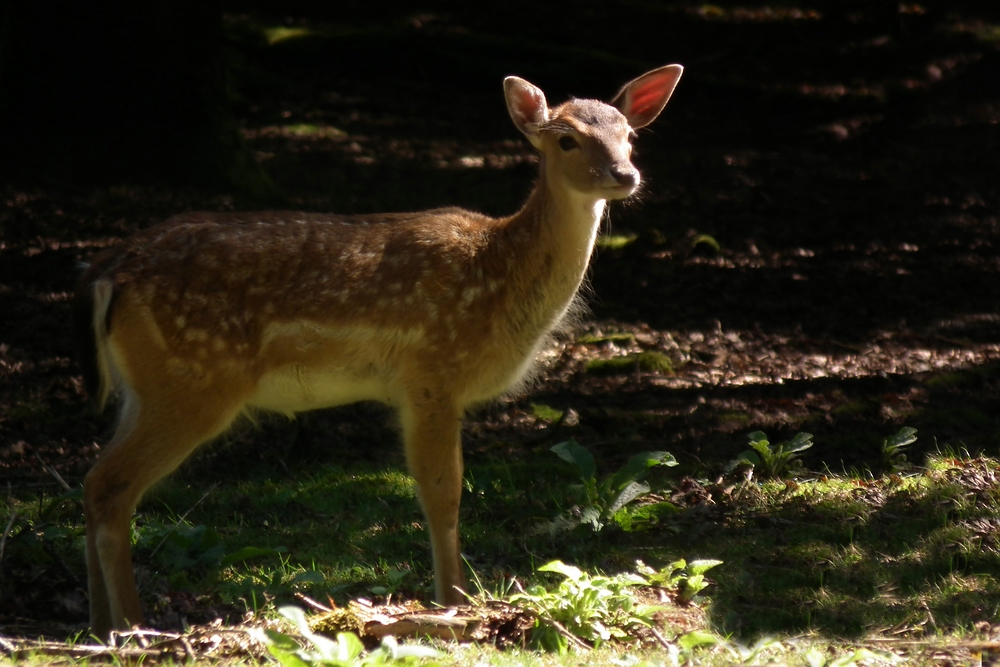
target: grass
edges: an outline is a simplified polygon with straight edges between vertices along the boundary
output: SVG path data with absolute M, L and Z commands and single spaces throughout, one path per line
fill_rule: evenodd
M 631 233 L 627 234 L 609 234 L 601 235 L 597 240 L 597 247 L 606 250 L 619 250 L 633 243 L 638 238 L 638 234 Z
M 637 371 L 668 374 L 673 373 L 673 365 L 669 357 L 665 353 L 654 351 L 637 352 L 614 357 L 594 359 L 588 362 L 586 366 L 586 372 L 597 375 L 619 375 Z
M 840 637 L 859 644 L 890 629 L 910 639 L 971 638 L 1000 614 L 1000 506 L 999 463 L 993 459 L 939 455 L 901 475 L 865 476 L 833 475 L 704 484 L 701 503 L 674 498 L 682 511 L 656 515 L 631 533 L 612 525 L 597 533 L 584 525 L 551 539 L 530 528 L 571 509 L 575 471 L 548 451 L 537 451 L 515 462 L 485 459 L 470 461 L 462 516 L 465 553 L 484 590 L 508 590 L 513 576 L 525 586 L 548 579 L 536 568 L 555 558 L 593 572 L 630 572 L 638 559 L 658 568 L 679 559 L 713 558 L 724 562 L 708 574 L 708 626 L 731 647 L 698 649 L 704 662 L 765 637 L 781 637 L 780 651 L 807 651 L 790 648 L 798 637 Z M 342 605 L 357 597 L 431 598 L 432 577 L 427 537 L 411 479 L 393 465 L 325 466 L 236 480 L 221 474 L 221 460 L 166 481 L 146 499 L 136 522 L 135 559 L 147 607 L 162 611 L 180 591 L 210 612 L 247 610 L 268 615 L 279 605 L 297 602 L 297 594 Z M 82 578 L 82 522 L 78 495 L 20 497 L 0 511 L 2 525 L 16 512 L 5 543 L 4 565 L 8 580 L 22 568 L 60 561 Z M 551 664 L 537 653 L 499 653 L 481 647 L 447 650 L 455 664 L 477 664 Z M 650 478 L 654 500 L 675 494 L 679 476 L 694 472 L 675 469 Z M 607 662 L 623 659 L 621 647 L 610 652 Z

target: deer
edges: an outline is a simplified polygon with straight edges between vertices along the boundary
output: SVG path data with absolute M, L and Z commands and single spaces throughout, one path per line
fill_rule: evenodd
M 463 481 L 462 422 L 465 411 L 522 387 L 542 347 L 573 307 L 584 281 L 607 202 L 629 198 L 640 187 L 640 174 L 631 162 L 632 140 L 662 112 L 684 70 L 668 64 L 628 82 L 609 102 L 574 98 L 550 109 L 540 88 L 514 75 L 504 79 L 505 101 L 513 123 L 540 154 L 539 176 L 524 206 L 511 216 L 495 218 L 459 208 L 368 215 L 278 211 L 181 213 L 95 255 L 83 274 L 73 300 L 75 338 L 88 395 L 100 412 L 115 395 L 118 419 L 112 436 L 85 477 L 83 494 L 91 630 L 101 639 L 145 623 L 130 552 L 130 520 L 148 487 L 175 470 L 199 446 L 222 436 L 237 421 L 261 412 L 288 415 L 371 399 L 395 408 L 406 460 L 429 531 L 437 602 L 448 607 L 464 602 L 467 588 L 459 538 L 459 511 Z

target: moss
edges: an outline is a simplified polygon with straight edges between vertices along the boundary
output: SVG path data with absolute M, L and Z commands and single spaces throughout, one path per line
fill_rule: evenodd
M 646 372 L 673 374 L 673 366 L 669 357 L 663 353 L 652 351 L 637 353 L 606 359 L 596 359 L 587 363 L 586 372 L 598 375 L 614 375 L 630 373 L 636 370 Z
M 620 343 L 630 343 L 634 341 L 635 337 L 632 333 L 613 333 L 604 335 L 585 335 L 578 338 L 576 342 L 583 344 L 599 344 L 607 342 Z
M 557 421 L 563 416 L 563 411 L 556 409 L 544 404 L 531 403 L 531 408 L 532 414 L 538 419 L 553 422 Z

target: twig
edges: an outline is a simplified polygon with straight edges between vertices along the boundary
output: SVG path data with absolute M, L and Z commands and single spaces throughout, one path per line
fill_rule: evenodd
M 55 468 L 45 462 L 38 453 L 37 451 L 33 451 L 35 456 L 46 471 L 55 478 L 58 483 L 67 491 L 72 491 L 72 487 L 64 480 Z
M 160 639 L 167 640 L 173 640 L 180 639 L 183 635 L 177 633 L 161 631 L 153 629 L 143 628 L 136 628 L 131 630 L 119 632 L 116 633 L 117 637 L 127 640 L 134 638 L 138 641 L 144 641 L 150 638 L 154 640 Z
M 11 656 L 15 658 L 25 657 L 33 654 L 58 655 L 74 658 L 114 657 L 153 660 L 163 656 L 165 652 L 134 648 L 119 648 L 103 645 L 85 645 L 79 644 L 71 646 L 65 644 L 53 642 L 30 642 L 20 646 L 14 645 L 11 651 Z
M 317 610 L 328 613 L 334 611 L 334 610 L 305 595 L 300 592 L 295 592 L 295 597 L 303 601 L 303 602 Z
M 577 647 L 589 651 L 593 648 L 578 637 L 566 629 L 563 625 L 551 618 L 543 616 L 542 619 L 553 627 L 562 635 Z
M 648 627 L 648 629 L 661 646 L 665 648 L 669 648 L 672 646 L 669 642 L 656 628 L 652 627 Z
M 175 528 L 183 522 L 190 513 L 202 502 L 218 487 L 218 483 L 215 483 L 203 494 L 201 498 L 190 507 L 175 521 L 174 526 Z M 170 533 L 168 532 L 152 551 L 149 556 L 151 557 L 156 554 L 169 537 Z
M 197 655 L 193 647 L 187 637 L 181 636 L 180 641 L 184 648 L 187 655 L 188 661 L 192 662 L 196 660 Z

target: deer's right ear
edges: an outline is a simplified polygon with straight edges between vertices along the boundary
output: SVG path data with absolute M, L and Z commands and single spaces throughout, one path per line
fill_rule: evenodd
M 518 77 L 510 76 L 505 79 L 504 86 L 505 96 L 509 112 L 514 123 L 523 134 L 537 147 L 540 142 L 539 128 L 548 120 L 548 108 L 543 92 L 536 86 Z

